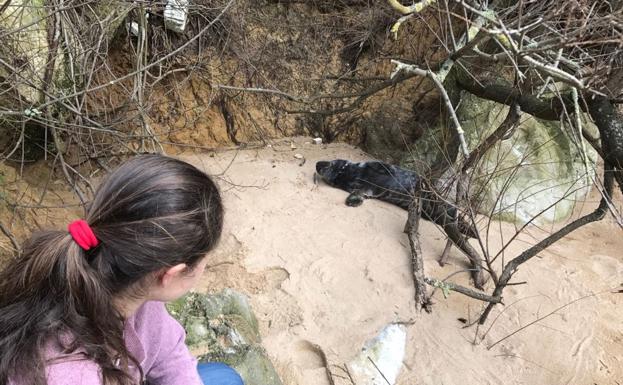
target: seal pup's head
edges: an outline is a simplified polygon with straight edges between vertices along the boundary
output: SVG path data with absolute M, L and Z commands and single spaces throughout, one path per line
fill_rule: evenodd
M 354 163 L 347 160 L 339 159 L 331 161 L 318 161 L 316 164 L 316 173 L 328 184 L 332 186 L 344 189 L 347 189 L 351 183 L 356 177 L 353 173 L 354 169 L 358 169 L 358 163 Z

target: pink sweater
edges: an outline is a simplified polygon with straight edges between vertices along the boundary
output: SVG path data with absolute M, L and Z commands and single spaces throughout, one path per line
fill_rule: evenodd
M 169 315 L 162 302 L 146 302 L 125 322 L 124 337 L 128 350 L 139 362 L 147 381 L 151 385 L 202 385 L 196 367 L 196 359 L 191 356 L 185 344 L 185 333 L 181 325 Z M 102 381 L 99 368 L 94 362 L 83 358 L 72 357 L 67 360 L 56 361 L 47 367 L 47 377 L 48 385 L 101 385 Z M 139 370 L 134 370 L 138 385 Z

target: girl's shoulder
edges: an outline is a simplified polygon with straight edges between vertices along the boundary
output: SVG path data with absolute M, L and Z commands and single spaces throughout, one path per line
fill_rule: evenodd
M 124 331 L 125 342 L 128 349 L 143 367 L 147 370 L 156 363 L 157 356 L 163 352 L 178 345 L 179 343 L 184 341 L 185 333 L 181 325 L 168 313 L 163 302 L 155 301 L 148 301 L 139 308 L 136 313 L 127 319 Z
M 102 385 L 101 371 L 98 364 L 81 354 L 63 355 L 59 353 L 47 361 L 45 371 L 47 385 Z M 26 385 L 18 379 L 9 380 L 8 385 Z
M 131 323 L 135 325 L 140 324 L 138 325 L 148 322 L 153 322 L 167 317 L 168 313 L 163 302 L 157 301 L 147 301 L 141 305 L 133 315 L 127 319 L 126 323 Z
M 85 385 L 102 385 L 101 372 L 99 365 L 90 359 L 85 355 L 83 350 L 79 349 L 71 354 L 65 354 L 61 345 L 71 343 L 73 338 L 71 333 L 66 333 L 59 336 L 60 341 L 55 339 L 48 342 L 44 349 L 44 354 L 46 361 L 46 367 L 45 371 L 47 380 L 47 385 L 68 385 L 72 384 Z
M 74 355 L 70 357 L 55 359 L 47 365 L 46 369 L 47 385 L 101 385 L 102 381 L 100 368 L 96 363 L 80 355 Z
M 172 331 L 170 327 L 172 323 L 176 323 L 168 313 L 163 302 L 153 301 L 147 301 L 137 309 L 135 313 L 125 321 L 124 336 L 126 340 L 126 344 L 130 351 L 134 350 L 134 345 L 139 344 L 143 345 L 152 343 L 154 339 L 160 339 L 162 333 L 168 333 Z

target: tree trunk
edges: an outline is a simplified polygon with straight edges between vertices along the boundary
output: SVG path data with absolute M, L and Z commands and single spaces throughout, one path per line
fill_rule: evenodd
M 617 174 L 623 170 L 623 117 L 617 109 L 606 97 L 601 96 L 587 97 L 587 101 L 590 114 L 598 128 L 600 133 L 604 161 L 617 170 Z M 619 182 L 619 177 L 616 182 Z

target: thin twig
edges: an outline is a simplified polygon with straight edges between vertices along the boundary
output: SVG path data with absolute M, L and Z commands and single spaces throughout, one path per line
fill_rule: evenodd
M 16 252 L 19 252 L 21 249 L 19 243 L 12 233 L 12 232 L 7 229 L 1 222 L 0 224 L 0 230 L 9 239 L 13 246 Z
M 547 318 L 561 310 L 575 303 L 588 298 L 601 294 L 608 292 L 611 292 L 611 289 L 597 293 L 592 293 L 578 298 L 559 307 L 555 309 L 543 316 L 538 318 L 519 328 L 488 346 L 487 349 L 488 350 L 492 349 L 493 347 L 516 334 L 532 325 L 541 321 Z
M 378 372 L 386 382 L 388 385 L 392 385 L 390 381 L 386 378 L 384 374 L 378 367 L 374 361 L 373 361 L 368 355 L 367 358 L 372 364 Z
M 612 193 L 614 178 L 613 171 L 608 170 L 608 165 L 604 165 L 604 194 L 597 209 L 593 212 L 581 217 L 570 223 L 523 252 L 506 264 L 492 295 L 495 296 L 501 296 L 504 289 L 514 273 L 516 272 L 519 266 L 535 256 L 541 251 L 575 230 L 589 223 L 600 220 L 605 216 L 610 204 L 610 197 Z M 481 324 L 485 322 L 490 312 L 495 304 L 490 303 L 481 316 L 479 320 Z

